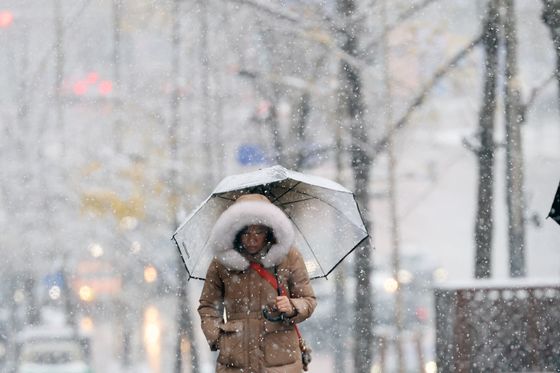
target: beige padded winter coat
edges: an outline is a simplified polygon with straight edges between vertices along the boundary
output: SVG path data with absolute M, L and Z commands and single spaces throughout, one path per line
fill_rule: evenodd
M 294 325 L 308 318 L 316 308 L 316 300 L 302 256 L 293 246 L 294 234 L 291 222 L 283 212 L 261 195 L 248 195 L 240 198 L 220 216 L 213 229 L 209 244 L 214 251 L 215 257 L 208 269 L 198 309 L 201 319 L 203 331 L 212 350 L 219 350 L 217 372 L 270 373 L 302 373 L 301 353 Z M 283 322 L 272 322 L 265 319 L 262 314 L 263 305 L 273 306 L 278 293 L 271 285 L 249 266 L 249 260 L 257 260 L 241 254 L 232 248 L 235 235 L 244 227 L 253 224 L 261 224 L 272 228 L 276 241 L 258 260 L 269 272 L 273 273 L 276 267 L 280 281 L 286 289 L 290 299 L 297 312 L 292 318 Z M 226 315 L 224 320 L 224 308 Z
M 255 373 L 270 372 L 297 373 L 302 372 L 301 355 L 297 336 L 293 324 L 308 319 L 317 304 L 302 257 L 297 250 L 292 249 L 287 256 L 278 266 L 278 273 L 280 281 L 285 287 L 298 313 L 287 322 L 272 322 L 262 318 L 262 305 L 273 305 L 277 294 L 271 285 L 253 270 L 237 271 L 229 270 L 216 260 L 210 265 L 200 300 L 199 314 L 202 320 L 202 329 L 212 349 L 219 349 L 217 372 L 234 372 Z M 226 309 L 227 323 L 223 319 L 222 306 Z

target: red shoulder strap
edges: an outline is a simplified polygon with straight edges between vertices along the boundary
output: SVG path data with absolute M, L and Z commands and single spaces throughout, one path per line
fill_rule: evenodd
M 276 290 L 278 289 L 278 283 L 276 277 L 268 271 L 259 263 L 251 262 L 249 267 L 254 270 L 264 279 Z M 298 327 L 295 323 L 294 327 L 299 340 L 302 341 L 301 334 Z M 281 285 L 281 295 L 287 295 L 285 288 Z
M 260 264 L 259 263 L 251 262 L 250 264 L 250 268 L 254 270 L 264 279 L 276 290 L 278 290 L 278 283 L 276 278 Z M 280 288 L 282 296 L 283 295 L 287 295 L 286 289 L 282 286 Z

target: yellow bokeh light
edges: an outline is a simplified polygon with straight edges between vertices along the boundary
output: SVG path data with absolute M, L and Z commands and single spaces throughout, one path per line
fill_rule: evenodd
M 156 268 L 150 265 L 151 266 L 146 266 L 144 269 L 144 280 L 149 283 L 152 283 L 156 281 L 157 279 L 158 274 Z
M 401 269 L 400 271 L 399 269 L 398 276 L 399 282 L 402 284 L 408 284 L 413 280 L 413 276 L 411 272 L 403 269 Z
M 98 244 L 94 243 L 95 244 L 90 244 L 88 248 L 90 252 L 90 253 L 94 258 L 98 258 L 104 255 L 104 250 L 102 246 Z
M 25 293 L 20 289 L 19 289 L 14 292 L 13 297 L 14 302 L 18 304 L 23 302 L 25 298 Z
M 92 317 L 83 317 L 80 321 L 80 327 L 81 331 L 88 333 L 92 331 L 93 331 L 93 325 L 94 327 L 93 320 L 90 318 Z
M 131 250 L 131 252 L 136 254 L 137 253 L 141 250 L 141 246 L 140 242 L 136 241 L 135 241 L 133 242 L 132 242 L 130 250 Z
M 388 293 L 392 293 L 396 292 L 399 286 L 398 281 L 393 278 L 387 278 L 384 282 L 384 290 Z
M 153 372 L 158 373 L 160 372 L 161 356 L 161 324 L 160 315 L 158 309 L 153 306 L 148 306 L 144 312 L 143 329 L 143 337 L 144 347 L 146 351 L 149 364 Z
M 434 361 L 430 361 L 425 364 L 425 372 L 428 373 L 436 373 L 437 371 L 437 366 L 435 362 Z
M 443 268 L 437 268 L 433 273 L 433 277 L 436 282 L 443 282 L 447 280 L 448 276 L 448 272 Z
M 86 285 L 79 287 L 79 295 L 80 299 L 86 302 L 91 302 L 94 298 L 94 293 L 92 288 Z

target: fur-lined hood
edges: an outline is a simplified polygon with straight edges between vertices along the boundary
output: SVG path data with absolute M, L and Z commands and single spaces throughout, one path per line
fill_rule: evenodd
M 265 196 L 258 194 L 251 194 L 239 197 L 236 202 L 223 212 L 214 225 L 210 236 L 209 243 L 218 261 L 229 269 L 238 270 L 245 270 L 249 267 L 250 263 L 243 255 L 233 248 L 233 243 L 238 232 L 248 225 L 265 225 L 272 229 L 276 241 L 261 260 L 263 266 L 269 268 L 279 264 L 285 258 L 292 246 L 294 239 L 294 231 L 291 221 L 281 209 L 271 203 Z

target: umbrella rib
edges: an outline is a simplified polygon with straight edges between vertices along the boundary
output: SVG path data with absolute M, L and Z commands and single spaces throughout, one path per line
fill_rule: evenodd
M 217 198 L 219 198 L 229 201 L 235 201 L 234 199 L 225 197 L 221 195 L 216 195 Z
M 272 201 L 273 203 L 277 201 L 285 195 L 291 191 L 301 183 L 300 181 L 296 181 L 298 182 L 295 184 L 280 195 L 277 198 L 276 196 L 274 201 Z
M 279 197 L 276 197 L 272 191 L 272 189 L 269 189 L 268 192 L 274 199 L 275 200 L 270 202 L 274 203 L 274 201 L 277 201 Z M 264 191 L 264 189 L 262 194 L 265 195 Z
M 281 203 L 278 205 L 283 206 L 290 204 L 293 204 L 307 201 L 315 199 L 317 199 L 318 198 L 311 197 L 300 200 L 288 202 Z
M 312 248 L 312 247 L 303 233 L 300 229 L 299 227 L 288 213 L 285 212 L 286 214 L 290 219 L 293 223 L 296 228 L 300 233 L 307 245 L 308 245 L 309 249 L 313 255 L 320 268 L 323 274 L 325 272 L 321 264 Z
M 341 262 L 357 248 L 367 239 L 370 237 L 369 234 L 361 240 L 346 254 L 334 265 L 324 277 L 326 278 Z
M 329 202 L 317 197 L 311 195 L 307 193 L 296 190 L 293 192 L 297 193 L 310 197 L 308 200 L 311 199 L 315 199 L 320 201 L 326 204 L 342 215 L 346 217 L 346 215 L 341 211 L 330 203 Z M 367 228 L 362 218 L 362 223 L 365 229 L 365 233 L 368 234 Z M 357 209 L 358 207 L 358 211 L 360 211 L 356 201 L 354 197 L 354 201 L 356 204 Z M 298 202 L 302 202 L 307 200 L 301 200 L 303 201 L 296 201 Z M 359 213 L 361 219 L 361 213 L 360 214 Z
M 188 275 L 189 275 L 189 279 L 192 277 L 190 272 L 188 268 L 184 257 L 182 253 L 178 242 L 174 234 L 172 237 L 172 239 L 176 246 L 182 261 L 184 265 Z
M 266 196 L 266 194 L 263 188 L 262 189 L 262 185 L 257 185 L 259 186 L 255 186 L 248 189 L 249 193 L 256 193 L 261 194 Z M 223 199 L 229 201 L 235 202 L 235 199 L 231 198 L 228 198 L 220 194 L 216 194 L 215 197 Z M 277 201 L 276 200 L 281 197 L 276 197 L 269 189 L 268 193 L 275 199 L 271 202 Z

